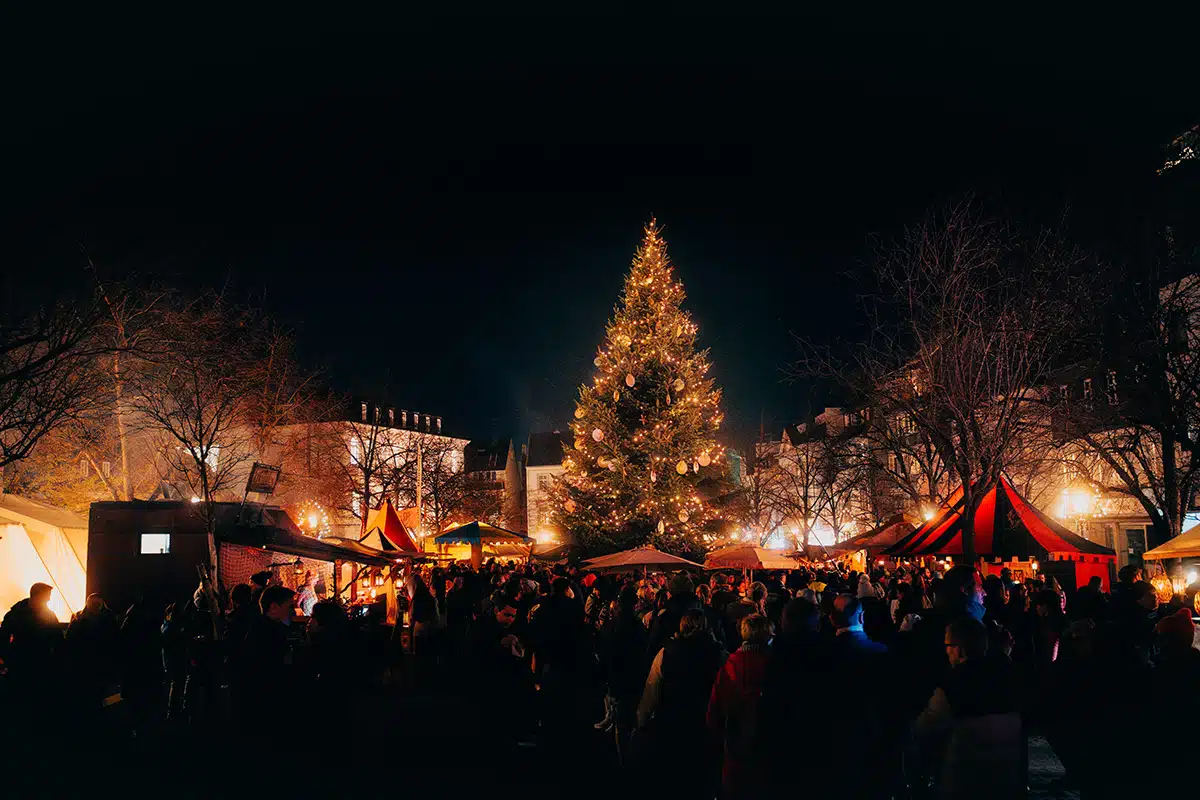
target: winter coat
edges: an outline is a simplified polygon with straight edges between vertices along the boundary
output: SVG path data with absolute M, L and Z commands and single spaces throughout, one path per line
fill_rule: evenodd
M 724 758 L 722 772 L 723 797 L 733 798 L 753 796 L 765 777 L 761 760 L 762 751 L 756 745 L 758 735 L 760 706 L 768 669 L 769 651 L 767 646 L 744 643 L 739 650 L 730 655 L 714 680 L 707 711 L 707 725 L 713 736 L 723 742 Z

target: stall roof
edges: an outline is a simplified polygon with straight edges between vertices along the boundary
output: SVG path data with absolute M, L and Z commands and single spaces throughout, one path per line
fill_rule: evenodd
M 534 540 L 521 534 L 479 521 L 475 521 L 452 529 L 437 536 L 434 541 L 440 544 L 447 544 L 464 543 L 468 544 L 481 543 L 487 544 L 504 543 L 530 543 Z
M 974 517 L 975 551 L 979 556 L 1009 558 L 1045 558 L 1052 554 L 1080 554 L 1116 556 L 1113 550 L 1083 538 L 1051 519 L 1023 498 L 1006 478 L 1002 476 L 991 488 L 977 484 L 975 489 L 984 493 Z M 955 492 L 953 505 L 900 540 L 886 551 L 890 555 L 916 556 L 927 555 L 959 555 L 963 553 L 962 542 L 964 499 L 961 492 Z
M 1142 554 L 1143 559 L 1159 560 L 1163 559 L 1193 557 L 1200 556 L 1200 524 L 1184 532 L 1163 544 Z
M 218 504 L 233 507 L 219 509 L 217 517 L 217 536 L 221 541 L 325 561 L 346 561 L 377 566 L 388 566 L 415 555 L 399 551 L 383 552 L 351 540 L 334 537 L 318 539 L 303 534 L 282 508 L 262 508 L 261 522 L 257 521 L 258 515 L 251 512 L 246 515 L 252 522 L 238 522 L 236 512 L 238 504 Z

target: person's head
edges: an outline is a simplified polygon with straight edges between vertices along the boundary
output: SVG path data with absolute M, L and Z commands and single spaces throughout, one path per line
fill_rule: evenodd
M 690 609 L 682 613 L 680 620 L 678 636 L 683 639 L 687 639 L 707 632 L 707 622 L 703 610 L 699 609 Z
M 1157 608 L 1157 599 L 1153 587 L 1150 583 L 1143 581 L 1137 581 L 1132 584 L 1131 590 L 1131 595 L 1135 603 L 1145 609 L 1151 611 Z
M 274 621 L 289 624 L 293 616 L 293 607 L 295 592 L 286 586 L 268 586 L 263 592 L 260 598 L 260 607 L 263 615 Z
M 835 597 L 832 619 L 836 629 L 861 628 L 863 617 L 862 605 L 858 598 L 848 594 L 842 594 Z
M 782 632 L 787 636 L 791 636 L 818 631 L 820 621 L 819 610 L 814 602 L 806 598 L 800 597 L 790 600 L 784 607 L 781 620 Z
M 739 622 L 739 632 L 743 642 L 750 644 L 767 644 L 770 639 L 770 623 L 767 617 L 761 614 L 749 614 Z
M 42 607 L 46 606 L 49 602 L 52 591 L 52 586 L 39 582 L 32 584 L 29 591 L 31 605 Z
M 984 624 L 970 617 L 963 617 L 947 625 L 944 639 L 947 653 L 951 666 L 958 666 L 970 660 L 981 658 L 987 655 L 988 645 L 988 632 Z
M 496 605 L 495 612 L 495 617 L 497 621 L 502 627 L 507 628 L 511 626 L 515 621 L 518 615 L 518 610 L 516 606 L 513 602 L 506 600 L 502 600 Z
M 320 601 L 314 605 L 312 611 L 307 630 L 311 634 L 320 634 L 331 631 L 337 631 L 343 629 L 348 622 L 345 612 L 335 601 Z
M 1091 591 L 1100 592 L 1102 589 L 1102 581 L 1101 577 L 1097 575 L 1092 575 L 1089 579 L 1087 586 Z
M 668 590 L 664 588 L 659 588 L 656 593 L 654 600 L 655 608 L 658 610 L 662 610 L 666 608 L 669 600 L 669 594 Z
M 105 602 L 102 596 L 97 593 L 92 593 L 87 596 L 85 602 L 84 613 L 91 615 L 98 614 L 105 610 L 106 606 Z
M 235 609 L 249 606 L 252 602 L 252 589 L 249 584 L 242 583 L 237 585 L 231 590 L 230 597 L 232 605 Z
M 1011 583 L 1012 579 L 1012 573 L 1011 568 L 1005 567 L 1000 570 L 1000 580 L 1006 584 Z
M 1026 610 L 1028 606 L 1028 597 L 1025 585 L 1021 583 L 1014 583 L 1009 592 L 1009 605 L 1022 611 Z
M 1057 579 L 1053 576 L 1048 576 L 1046 583 L 1046 589 L 1054 592 L 1057 594 L 1062 594 L 1063 592 L 1062 588 Z
M 1117 574 L 1119 582 L 1129 588 L 1138 580 L 1138 568 L 1133 565 L 1127 565 L 1120 568 Z
M 954 605 L 979 600 L 980 587 L 978 583 L 975 568 L 965 565 L 956 565 L 945 572 L 940 583 L 937 598 L 940 605 L 947 604 Z
M 268 570 L 264 570 L 253 574 L 250 579 L 253 586 L 261 589 L 267 587 L 273 574 Z
M 1034 595 L 1034 605 L 1036 613 L 1040 617 L 1056 617 L 1060 615 L 1062 610 L 1060 596 L 1052 590 L 1048 589 L 1043 589 Z
M 702 604 L 706 605 L 710 605 L 711 601 L 711 588 L 706 584 L 701 583 L 696 587 L 695 592 L 697 597 Z
M 690 577 L 685 573 L 681 572 L 673 576 L 670 580 L 668 586 L 668 591 L 671 598 L 685 598 L 694 595 L 694 586 Z
M 570 588 L 570 581 L 565 577 L 556 577 L 551 584 L 551 591 L 553 596 L 560 597 L 566 597 Z
M 984 580 L 984 593 L 987 600 L 991 603 L 1002 603 L 1007 602 L 1007 590 L 1001 578 L 994 575 L 987 575 Z
M 1192 647 L 1195 635 L 1195 626 L 1189 609 L 1184 608 L 1158 622 L 1156 629 L 1160 648 L 1164 654 L 1172 655 L 1185 652 Z
M 304 577 L 303 583 L 302 585 L 306 587 L 312 587 L 315 583 L 315 576 L 311 570 L 306 570 Z
M 766 586 L 760 582 L 755 582 L 749 586 L 748 596 L 751 601 L 757 605 L 762 603 L 766 600 L 768 593 Z

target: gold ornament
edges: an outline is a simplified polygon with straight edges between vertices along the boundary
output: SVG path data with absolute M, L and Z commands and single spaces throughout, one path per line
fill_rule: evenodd
M 676 467 L 676 471 L 681 475 L 685 475 L 688 468 L 686 463 L 681 460 Z
M 709 466 L 711 462 L 711 458 L 708 452 L 702 452 L 698 458 L 700 466 L 705 467 Z
M 670 392 L 666 392 L 666 404 L 669 406 L 671 403 L 671 397 Z
M 602 468 L 607 468 L 610 463 L 606 456 L 602 456 L 597 459 L 597 465 Z
M 675 335 L 677 336 L 681 335 L 682 331 L 682 326 L 678 323 L 675 328 Z
M 663 533 L 665 529 L 665 524 L 661 519 L 657 525 L 657 530 L 659 534 Z
M 578 507 L 573 499 L 568 499 L 564 504 L 564 509 L 569 513 L 574 513 Z
M 592 432 L 592 436 L 593 440 L 597 442 L 601 442 L 604 438 L 604 434 L 602 430 L 596 427 Z
M 698 474 L 700 466 L 698 462 L 699 461 L 694 461 L 692 467 L 693 465 L 693 472 Z
M 582 407 L 578 407 L 575 411 L 575 419 L 582 419 L 586 413 Z
M 585 441 L 583 437 L 577 437 L 574 442 L 574 446 L 576 450 L 580 450 L 584 447 Z
M 596 357 L 593 362 L 595 366 L 599 368 L 600 367 L 602 362 L 601 361 L 600 357 Z
M 620 398 L 620 395 L 618 390 L 614 390 L 613 395 L 613 400 L 614 402 L 618 402 Z
M 635 377 L 632 373 L 628 373 L 625 378 L 625 382 L 627 386 L 631 388 L 635 386 L 636 381 Z
M 684 381 L 681 379 L 676 379 L 673 384 L 676 392 L 682 392 L 685 387 Z
M 649 474 L 650 480 L 653 483 L 655 483 L 657 478 L 655 470 L 651 470 Z
M 688 523 L 689 516 L 686 511 L 680 511 L 678 516 L 680 523 Z

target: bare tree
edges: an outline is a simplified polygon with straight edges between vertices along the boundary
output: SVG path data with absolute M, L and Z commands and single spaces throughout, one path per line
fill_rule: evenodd
M 902 415 L 926 437 L 955 483 L 963 487 L 965 506 L 963 540 L 965 557 L 975 560 L 973 517 L 982 496 L 975 483 L 986 486 L 995 481 L 1013 456 L 1014 446 L 1022 438 L 1045 377 L 1077 341 L 1083 255 L 1046 233 L 1027 240 L 1008 227 L 983 217 L 975 206 L 964 202 L 909 229 L 900 243 L 882 252 L 876 272 L 879 292 L 867 301 L 872 335 L 846 359 L 831 358 L 826 351 L 811 350 L 801 366 L 843 379 L 879 413 Z

